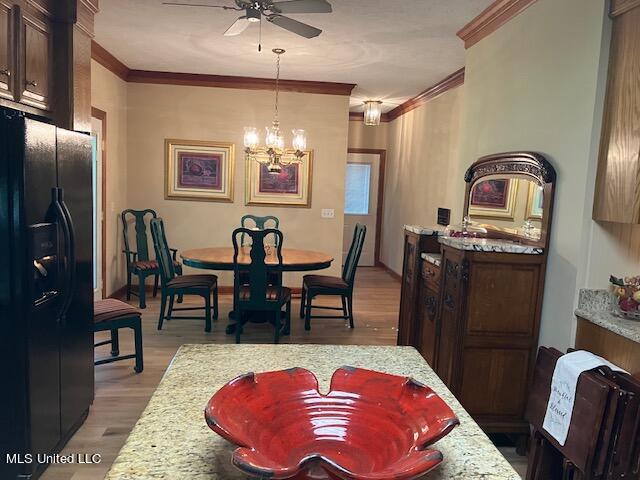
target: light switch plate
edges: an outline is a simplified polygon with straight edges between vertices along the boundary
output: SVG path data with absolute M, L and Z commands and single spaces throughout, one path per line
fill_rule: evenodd
M 335 218 L 335 210 L 333 209 L 322 209 L 321 213 L 321 217 L 324 218 Z

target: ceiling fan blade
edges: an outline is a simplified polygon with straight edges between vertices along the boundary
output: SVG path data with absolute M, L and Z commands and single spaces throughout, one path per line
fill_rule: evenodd
M 282 14 L 311 13 L 332 13 L 332 6 L 327 0 L 289 0 L 287 1 L 273 2 L 271 10 L 277 13 Z
M 306 38 L 312 38 L 317 36 L 323 31 L 319 29 L 309 25 L 287 17 L 279 15 L 271 15 L 266 17 L 268 21 L 284 29 L 297 34 Z
M 161 4 L 171 6 L 179 6 L 200 7 L 217 8 L 221 8 L 227 10 L 231 9 L 232 10 L 239 10 L 237 9 L 232 7 L 215 5 L 203 4 L 182 3 L 176 2 L 164 2 Z
M 224 32 L 224 36 L 233 36 L 238 35 L 243 32 L 249 25 L 251 23 L 246 16 L 241 16 Z

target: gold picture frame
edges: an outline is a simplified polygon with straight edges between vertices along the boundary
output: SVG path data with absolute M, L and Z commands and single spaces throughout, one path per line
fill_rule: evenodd
M 283 166 L 280 174 L 269 174 L 265 165 L 253 159 L 246 159 L 245 170 L 245 204 L 249 206 L 266 206 L 311 208 L 312 190 L 313 151 L 305 151 L 301 162 Z M 266 153 L 258 155 L 267 156 Z
M 534 182 L 529 182 L 529 188 L 526 206 L 526 219 L 534 219 L 541 220 L 543 216 L 543 210 L 544 192 L 542 188 L 538 184 Z
M 209 141 L 165 139 L 165 199 L 174 200 L 226 202 L 233 202 L 234 190 L 235 145 L 232 143 Z
M 491 178 L 493 179 L 481 180 L 474 184 L 471 189 L 469 201 L 468 215 L 473 217 L 492 218 L 500 218 L 513 220 L 517 201 L 518 180 L 510 178 Z M 493 191 L 485 192 L 482 187 L 487 187 L 493 189 Z

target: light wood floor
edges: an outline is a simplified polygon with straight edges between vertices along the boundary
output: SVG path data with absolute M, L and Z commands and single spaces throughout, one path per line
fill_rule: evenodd
M 232 299 L 230 295 L 220 295 L 220 318 L 210 333 L 204 333 L 204 321 L 174 320 L 165 323 L 162 331 L 156 331 L 159 301 L 152 299 L 143 315 L 144 361 L 144 373 L 134 374 L 132 360 L 97 366 L 95 372 L 95 400 L 87 420 L 67 445 L 63 453 L 101 453 L 102 463 L 95 465 L 51 465 L 41 478 L 45 480 L 99 480 L 104 477 L 150 398 L 178 347 L 186 343 L 233 343 L 234 338 L 225 334 L 224 330 L 228 320 L 226 314 L 230 310 Z M 294 299 L 291 332 L 291 336 L 281 338 L 283 343 L 353 344 L 394 345 L 396 341 L 400 288 L 400 283 L 383 270 L 376 268 L 359 268 L 354 301 L 356 328 L 351 331 L 341 319 L 318 319 L 312 321 L 312 330 L 305 333 L 302 320 L 298 318 L 299 299 Z M 242 339 L 244 343 L 270 343 L 274 332 L 269 324 L 250 324 L 245 329 Z M 500 448 L 507 457 L 522 473 L 523 457 L 517 457 L 511 448 Z M 121 333 L 121 352 L 133 352 L 132 335 L 125 331 Z M 97 348 L 96 357 L 107 356 L 109 346 Z M 185 299 L 185 304 L 194 305 L 200 300 L 194 297 Z M 96 336 L 96 341 L 108 338 L 102 334 Z M 329 300 L 327 304 L 338 305 Z

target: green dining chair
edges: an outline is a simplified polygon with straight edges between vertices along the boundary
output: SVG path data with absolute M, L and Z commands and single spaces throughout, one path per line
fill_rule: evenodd
M 212 316 L 211 310 L 211 300 L 213 296 L 213 319 L 218 319 L 218 293 L 217 276 L 212 274 L 183 275 L 177 276 L 168 245 L 162 218 L 158 217 L 151 219 L 150 224 L 154 247 L 160 270 L 161 288 L 161 303 L 157 330 L 162 330 L 163 321 L 175 319 L 205 320 L 205 331 L 210 333 Z M 204 298 L 204 307 L 188 307 L 174 308 L 174 298 L 184 295 L 196 295 Z M 192 311 L 194 310 L 204 310 L 204 317 L 182 316 L 173 316 L 173 312 L 180 311 Z M 166 310 L 168 299 L 168 313 Z
M 356 271 L 366 236 L 366 226 L 358 223 L 355 227 L 352 242 L 344 264 L 341 277 L 337 277 L 322 275 L 305 275 L 303 279 L 300 317 L 305 319 L 305 330 L 311 330 L 311 318 L 342 318 L 348 320 L 350 328 L 354 328 L 353 301 L 353 293 Z M 320 306 L 312 305 L 312 301 L 317 296 L 341 296 L 342 307 Z M 344 314 L 331 316 L 312 315 L 312 309 L 339 310 Z
M 234 308 L 237 321 L 235 330 L 236 338 L 236 343 L 240 343 L 241 334 L 249 313 L 256 315 L 266 315 L 271 317 L 270 321 L 274 326 L 274 343 L 278 343 L 281 334 L 289 334 L 290 328 L 291 306 L 291 289 L 282 286 L 282 282 L 273 285 L 268 282 L 269 272 L 275 272 L 278 278 L 282 278 L 283 264 L 282 251 L 283 233 L 276 229 L 252 230 L 245 228 L 237 228 L 232 235 L 232 240 L 234 251 Z M 252 243 L 250 253 L 251 261 L 249 265 L 237 263 L 240 249 L 239 238 L 243 235 L 250 236 Z M 275 253 L 278 263 L 267 267 L 264 240 L 267 235 L 273 235 L 276 239 Z M 242 272 L 248 276 L 248 284 L 241 283 L 240 278 Z M 285 306 L 285 321 L 282 325 L 282 310 Z
M 124 250 L 121 252 L 125 253 L 127 278 L 126 295 L 127 300 L 130 300 L 132 294 L 139 297 L 139 308 L 143 309 L 146 308 L 146 298 L 145 281 L 147 277 L 153 276 L 154 280 L 153 297 L 156 297 L 158 289 L 159 273 L 159 267 L 156 259 L 151 259 L 149 253 L 146 220 L 147 216 L 153 219 L 157 218 L 157 213 L 151 209 L 138 210 L 126 209 L 121 214 L 121 218 L 123 230 Z M 133 223 L 135 230 L 135 250 L 130 249 L 129 234 L 129 218 L 133 217 Z M 182 265 L 176 259 L 177 249 L 170 249 L 175 270 L 178 275 L 182 275 Z M 132 289 L 132 275 L 138 276 L 139 286 L 137 292 Z

